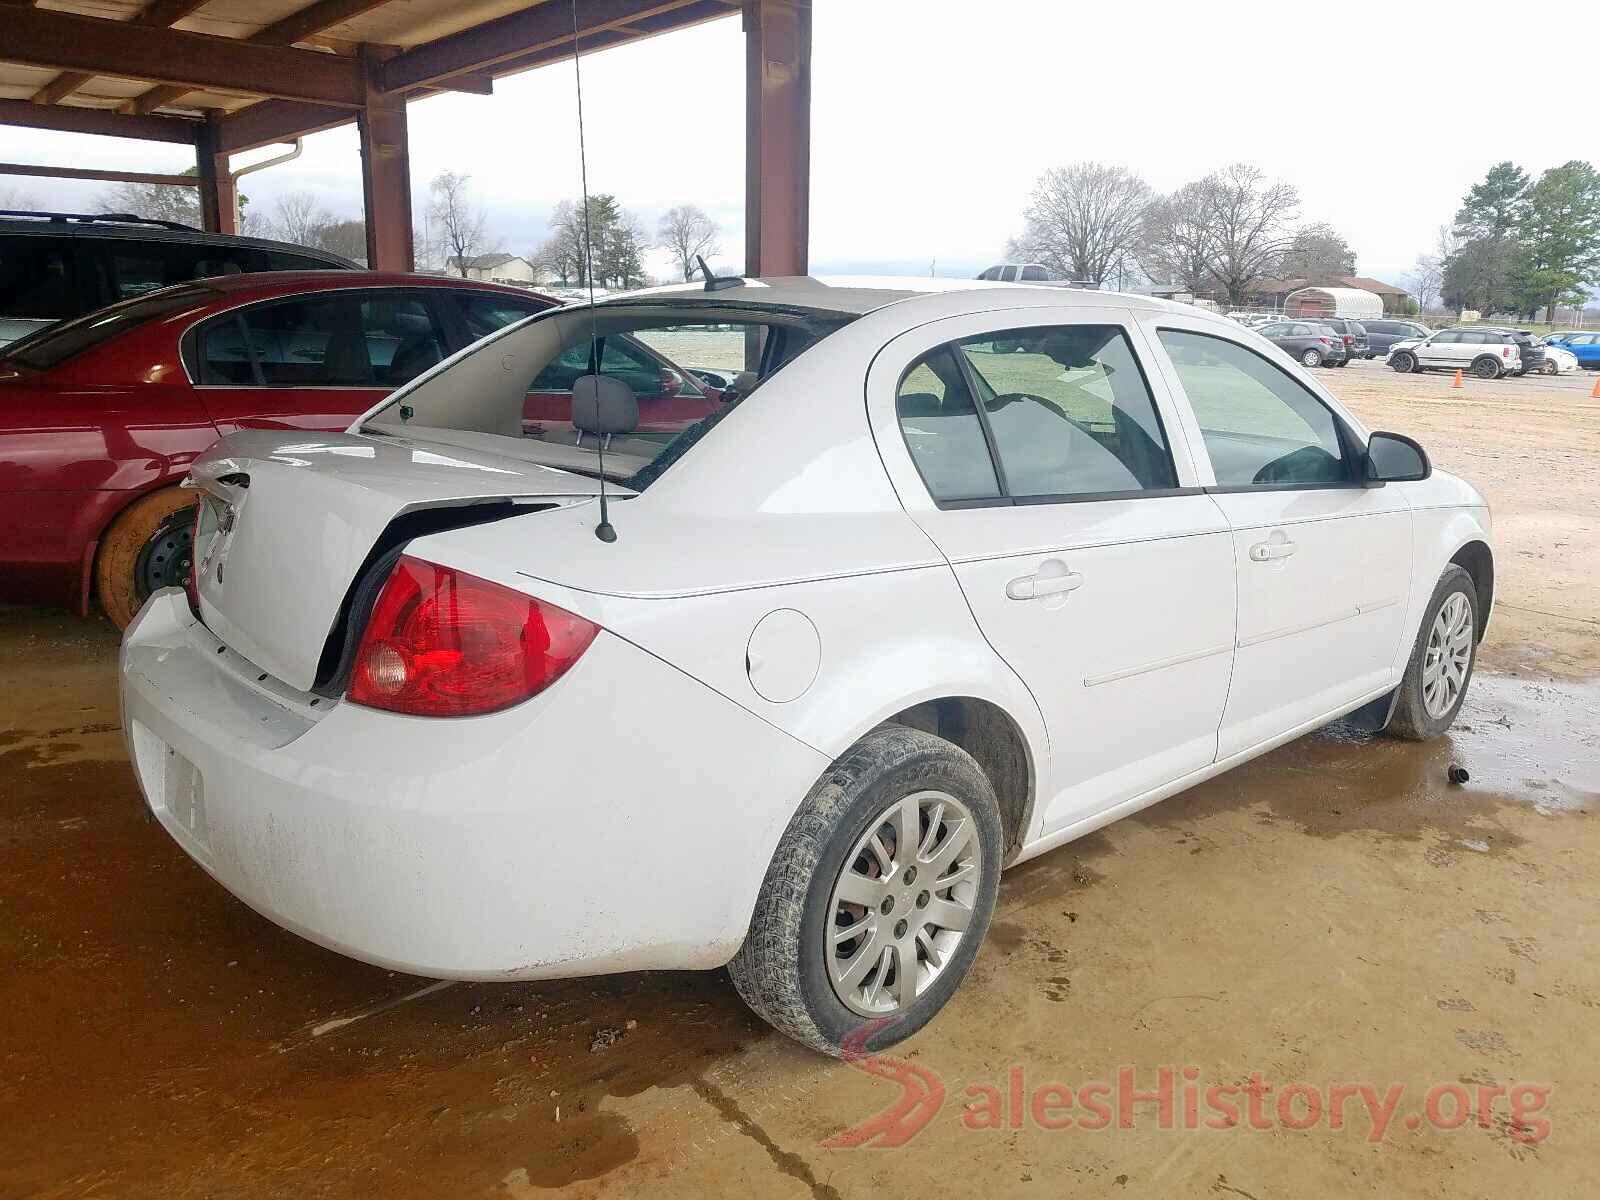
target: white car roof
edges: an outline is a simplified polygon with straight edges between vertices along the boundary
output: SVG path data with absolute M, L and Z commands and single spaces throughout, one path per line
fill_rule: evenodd
M 690 299 L 736 303 L 795 307 L 862 315 L 892 304 L 922 296 L 985 290 L 1014 302 L 1021 294 L 1032 293 L 1053 305 L 1120 306 L 1165 309 L 1193 313 L 1196 309 L 1147 296 L 1049 287 L 1030 287 L 1021 284 L 958 278 L 907 276 L 789 276 L 743 280 L 735 285 L 708 292 L 700 281 L 639 290 L 611 299 L 606 303 L 625 303 L 642 299 Z

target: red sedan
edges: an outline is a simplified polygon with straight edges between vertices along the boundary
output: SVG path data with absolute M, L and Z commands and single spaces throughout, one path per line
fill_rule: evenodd
M 0 361 L 0 498 L 10 518 L 0 525 L 0 602 L 61 603 L 86 616 L 92 597 L 118 626 L 126 625 L 150 591 L 186 579 L 192 502 L 177 486 L 195 457 L 221 435 L 243 426 L 338 431 L 395 388 L 481 336 L 557 303 L 527 291 L 451 278 L 384 273 L 284 272 L 220 277 L 158 291 L 56 326 L 6 347 Z M 641 400 L 641 417 L 657 408 L 664 429 L 681 426 L 715 408 L 717 392 L 637 342 L 606 350 L 606 373 L 627 372 Z M 562 378 L 534 380 L 527 418 L 547 424 L 570 415 L 570 378 L 585 372 L 588 346 L 551 366 Z

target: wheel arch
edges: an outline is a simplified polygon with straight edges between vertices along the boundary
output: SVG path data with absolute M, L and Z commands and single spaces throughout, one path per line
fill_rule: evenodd
M 1471 360 L 1470 369 L 1476 371 L 1483 362 L 1487 361 L 1493 364 L 1498 374 L 1504 374 L 1508 369 L 1502 359 L 1495 355 L 1487 353 L 1480 353 Z
M 1486 632 L 1490 613 L 1493 604 L 1495 577 L 1492 550 L 1482 538 L 1474 538 L 1461 545 L 1449 559 L 1449 563 L 1462 567 L 1472 578 L 1477 599 L 1475 608 L 1476 640 L 1481 643 Z
M 1027 840 L 1035 809 L 1038 773 L 1034 753 L 1020 724 L 997 702 L 970 695 L 946 695 L 918 701 L 895 712 L 878 725 L 897 724 L 931 733 L 961 748 L 974 758 L 989 780 L 998 800 L 1005 839 L 1003 858 L 1008 862 L 1016 856 Z
M 95 575 L 106 535 L 119 519 L 137 502 L 164 489 L 178 487 L 188 473 L 186 466 L 180 473 L 165 475 L 135 488 L 103 493 L 113 499 L 97 510 L 88 529 L 84 552 L 81 557 L 77 587 L 78 602 L 76 615 L 87 618 L 94 602 Z

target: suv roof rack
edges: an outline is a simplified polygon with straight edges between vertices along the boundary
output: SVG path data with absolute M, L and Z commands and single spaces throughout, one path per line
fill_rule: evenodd
M 142 217 L 125 213 L 109 213 L 87 214 L 50 212 L 27 210 L 0 210 L 0 217 L 30 218 L 55 223 L 107 223 L 132 224 L 156 227 L 171 231 L 192 232 L 202 232 L 193 226 L 177 222 Z

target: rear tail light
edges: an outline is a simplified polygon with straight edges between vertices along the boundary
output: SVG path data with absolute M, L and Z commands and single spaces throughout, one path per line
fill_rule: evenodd
M 1512 347 L 1508 345 L 1502 347 L 1502 357 L 1509 358 L 1512 351 Z
M 522 702 L 550 686 L 578 660 L 598 633 L 600 627 L 565 610 L 493 582 L 409 556 L 400 557 L 375 603 L 358 649 L 348 696 L 355 703 L 390 711 L 420 716 L 464 716 L 493 712 Z
M 1327 346 L 1331 346 L 1331 340 L 1325 337 L 1319 337 L 1318 342 L 1322 345 Z

